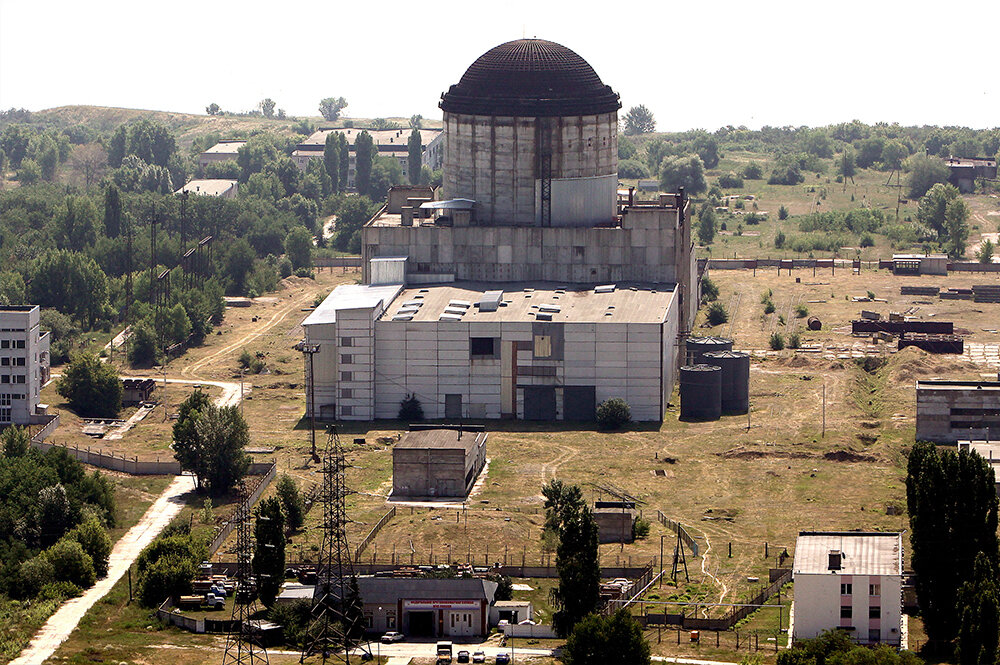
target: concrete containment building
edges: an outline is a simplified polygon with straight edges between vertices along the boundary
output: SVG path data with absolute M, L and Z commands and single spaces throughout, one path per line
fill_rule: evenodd
M 412 430 L 406 433 L 393 449 L 393 497 L 464 497 L 468 495 L 486 462 L 486 447 L 487 433 L 480 428 L 456 428 L 439 427 Z
M 50 366 L 50 332 L 39 329 L 40 308 L 36 305 L 10 305 L 0 307 L 0 429 L 10 424 L 25 425 L 43 422 L 46 412 L 46 405 L 40 403 L 40 389 L 49 380 Z
M 339 419 L 395 418 L 402 398 L 415 393 L 428 418 L 500 418 L 592 420 L 597 403 L 616 396 L 626 399 L 636 420 L 661 421 L 677 373 L 679 340 L 690 328 L 698 306 L 697 271 L 684 192 L 660 195 L 656 200 L 617 202 L 617 96 L 579 55 L 555 43 L 527 38 L 498 46 L 480 57 L 441 98 L 445 119 L 443 197 L 435 201 L 398 192 L 362 229 L 363 284 L 340 287 L 304 322 L 306 344 L 320 346 L 314 359 L 316 416 Z M 315 408 L 307 388 L 307 410 Z
M 793 570 L 793 579 L 795 586 L 793 640 L 814 638 L 829 630 L 844 630 L 856 643 L 901 646 L 902 546 L 901 534 L 885 532 L 800 532 L 796 542 Z
M 916 420 L 916 439 L 941 443 L 956 443 L 960 440 L 980 439 L 985 440 L 1000 440 L 1000 381 L 932 380 L 917 381 L 916 386 L 917 415 Z

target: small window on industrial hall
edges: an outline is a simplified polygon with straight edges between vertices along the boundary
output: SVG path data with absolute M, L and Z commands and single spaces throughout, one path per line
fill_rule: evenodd
M 489 337 L 470 337 L 470 355 L 473 357 L 493 357 L 495 353 L 497 338 Z
M 534 358 L 549 358 L 552 354 L 552 339 L 551 335 L 534 335 Z

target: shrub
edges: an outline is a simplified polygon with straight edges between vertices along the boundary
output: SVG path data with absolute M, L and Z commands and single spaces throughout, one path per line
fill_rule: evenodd
M 648 537 L 650 529 L 650 521 L 640 517 L 633 522 L 633 539 L 643 539 Z
M 423 420 L 424 414 L 421 403 L 414 393 L 410 393 L 401 401 L 398 415 L 398 419 L 406 421 Z
M 702 302 L 711 302 L 717 300 L 719 293 L 719 288 L 710 277 L 706 276 L 701 280 L 701 284 Z
M 788 219 L 789 215 L 788 209 L 783 205 L 781 205 L 778 210 L 778 219 L 782 221 Z
M 782 334 L 778 332 L 774 332 L 770 337 L 769 343 L 772 350 L 781 350 L 785 348 L 785 340 Z
M 629 422 L 631 419 L 630 407 L 624 399 L 618 398 L 612 398 L 603 402 L 598 406 L 596 414 L 597 423 L 602 429 L 611 430 L 619 429 Z
M 21 563 L 18 570 L 18 574 L 15 578 L 16 586 L 12 590 L 13 594 L 22 598 L 34 598 L 43 587 L 54 581 L 55 573 L 52 563 L 44 555 L 38 555 Z
M 773 294 L 773 290 L 769 288 L 767 290 L 762 292 L 760 300 L 761 304 L 765 304 L 767 302 L 772 298 Z
M 763 167 L 757 162 L 751 161 L 742 169 L 742 178 L 749 180 L 758 180 L 763 178 Z
M 294 271 L 295 276 L 298 277 L 313 279 L 315 278 L 314 274 L 310 268 L 306 267 L 300 267 Z M 267 290 L 273 290 L 272 288 Z
M 645 164 L 640 161 L 633 159 L 626 159 L 619 162 L 618 169 L 618 177 L 626 179 L 637 179 L 649 177 L 649 172 Z
M 776 308 L 772 300 L 768 299 L 768 300 L 764 302 L 764 314 L 770 314 L 774 312 Z
M 291 260 L 287 257 L 283 257 L 278 265 L 279 274 L 282 279 L 286 278 L 292 275 L 293 269 Z
M 796 305 L 796 314 L 797 318 L 806 318 L 809 314 L 809 310 L 807 306 L 803 304 Z
M 791 349 L 796 349 L 800 348 L 801 341 L 799 332 L 796 331 L 789 334 L 787 342 L 787 347 Z
M 786 238 L 785 234 L 779 230 L 774 239 L 774 244 L 775 248 L 779 249 L 783 248 L 785 244 Z
M 66 537 L 79 543 L 83 549 L 92 559 L 96 576 L 102 578 L 108 573 L 108 561 L 112 548 L 112 542 L 104 527 L 95 516 L 90 515 L 85 521 L 68 533 Z
M 870 247 L 875 245 L 874 239 L 871 234 L 867 233 L 861 236 L 859 244 L 861 248 Z
M 79 542 L 68 538 L 60 541 L 45 551 L 44 555 L 52 565 L 55 581 L 62 582 L 69 582 L 83 589 L 92 586 L 96 580 L 96 574 L 93 560 L 90 555 L 86 553 Z
M 721 302 L 715 300 L 709 307 L 707 314 L 707 321 L 712 326 L 720 325 L 728 321 L 728 314 L 725 308 Z
M 731 171 L 720 176 L 718 182 L 719 186 L 723 188 L 742 188 L 744 184 L 743 178 L 738 174 Z

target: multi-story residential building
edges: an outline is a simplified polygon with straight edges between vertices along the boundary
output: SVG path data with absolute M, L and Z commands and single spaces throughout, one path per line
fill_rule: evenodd
M 39 322 L 40 308 L 34 305 L 0 306 L 0 427 L 12 424 L 23 425 L 33 424 L 44 412 L 44 405 L 39 405 L 41 387 L 49 380 L 49 361 L 50 333 L 41 331 Z

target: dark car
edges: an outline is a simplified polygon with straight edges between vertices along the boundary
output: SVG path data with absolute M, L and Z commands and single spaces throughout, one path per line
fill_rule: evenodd
M 510 665 L 511 661 L 510 655 L 502 652 L 497 654 L 496 659 L 496 663 L 499 665 Z
M 457 654 L 457 663 L 470 663 L 470 653 L 466 650 L 460 650 Z

